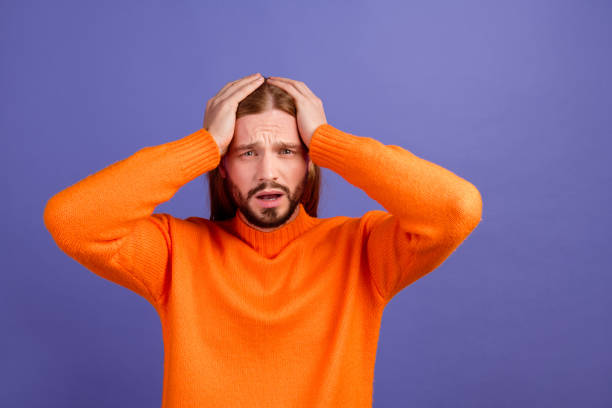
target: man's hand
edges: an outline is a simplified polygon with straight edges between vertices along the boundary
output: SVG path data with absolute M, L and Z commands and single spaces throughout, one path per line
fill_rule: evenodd
M 321 99 L 316 96 L 303 82 L 281 77 L 269 77 L 268 81 L 271 85 L 275 85 L 284 90 L 294 98 L 297 109 L 297 124 L 299 132 L 304 143 L 308 147 L 310 147 L 311 138 L 317 127 L 327 123 Z
M 263 78 L 259 72 L 252 75 L 227 83 L 216 95 L 207 102 L 203 126 L 213 137 L 219 148 L 221 156 L 225 154 L 234 134 L 237 107 L 242 100 L 260 86 L 263 82 Z

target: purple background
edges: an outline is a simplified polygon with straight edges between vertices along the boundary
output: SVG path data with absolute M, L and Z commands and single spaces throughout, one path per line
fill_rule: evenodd
M 483 220 L 474 232 L 442 266 L 402 291 L 386 307 L 381 329 L 374 382 L 374 407 L 608 407 L 612 405 L 611 263 L 605 252 L 610 243 L 612 60 L 612 1 L 396 2 L 370 0 L 366 2 L 181 2 L 3 1 L 0 7 L 2 172 L 3 210 L 0 360 L 0 405 L 9 407 L 155 407 L 161 405 L 163 358 L 161 324 L 155 311 L 143 298 L 86 270 L 58 249 L 43 223 L 43 208 L 51 195 L 141 148 L 178 139 L 201 127 L 205 104 L 225 83 L 254 72 L 303 80 L 323 101 L 329 123 L 344 131 L 401 146 L 452 171 L 476 185 L 483 196 Z M 359 215 L 382 206 L 326 168 L 319 216 Z M 155 210 L 183 218 L 210 214 L 204 175 L 191 182 Z

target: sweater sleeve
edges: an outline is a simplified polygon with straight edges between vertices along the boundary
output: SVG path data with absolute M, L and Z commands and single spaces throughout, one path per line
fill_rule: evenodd
M 47 200 L 43 216 L 45 225 L 61 250 L 94 273 L 138 293 L 155 306 L 167 287 L 171 272 L 172 230 L 171 215 L 153 212 L 156 206 L 169 200 L 182 186 L 203 173 L 215 168 L 220 160 L 220 152 L 211 134 L 202 128 L 195 132 L 176 140 L 160 145 L 144 147 L 125 159 L 116 162 L 64 189 Z
M 441 166 L 423 159 L 398 146 L 384 144 L 374 139 L 345 133 L 328 124 L 323 124 L 317 128 L 313 134 L 309 148 L 309 154 L 312 161 L 337 173 L 350 183 L 361 189 L 388 211 L 370 211 L 364 215 L 365 228 L 364 247 L 373 288 L 379 298 L 385 303 L 407 286 L 436 268 L 462 243 L 481 220 L 482 206 L 481 195 L 474 185 Z

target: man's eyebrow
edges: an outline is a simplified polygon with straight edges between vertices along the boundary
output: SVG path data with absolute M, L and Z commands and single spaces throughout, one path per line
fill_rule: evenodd
M 276 142 L 272 144 L 277 147 L 288 148 L 298 149 L 302 146 L 301 144 L 285 142 L 283 141 L 279 141 L 281 142 Z M 251 149 L 257 146 L 261 145 L 261 142 L 254 142 L 252 143 L 244 144 L 236 146 L 235 149 L 236 150 L 240 151 L 241 150 Z

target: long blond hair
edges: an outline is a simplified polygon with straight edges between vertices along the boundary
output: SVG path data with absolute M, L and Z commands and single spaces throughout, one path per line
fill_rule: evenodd
M 239 103 L 236 114 L 236 119 L 246 115 L 259 113 L 274 109 L 281 110 L 297 118 L 297 108 L 293 98 L 284 90 L 268 83 L 267 78 L 264 83 Z M 210 220 L 215 221 L 225 220 L 234 217 L 237 209 L 228 196 L 219 167 L 207 172 L 210 197 Z M 311 161 L 302 197 L 300 201 L 309 215 L 313 217 L 317 216 L 321 178 L 321 172 L 319 167 Z M 308 148 L 303 144 L 304 149 Z

